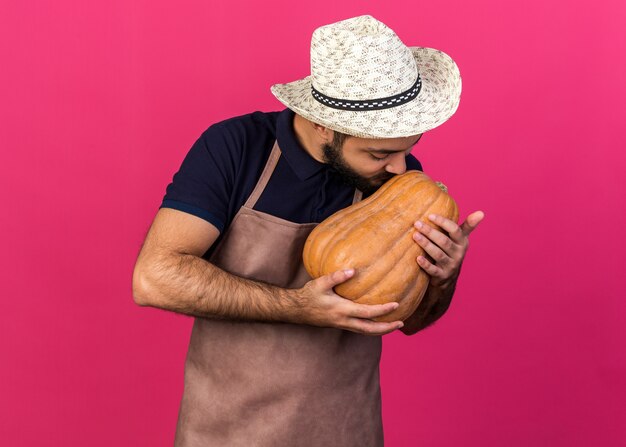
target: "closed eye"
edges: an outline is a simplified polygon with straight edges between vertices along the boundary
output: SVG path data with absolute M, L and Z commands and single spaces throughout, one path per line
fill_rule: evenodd
M 383 160 L 389 157 L 390 154 L 380 155 L 382 156 L 377 156 L 371 153 L 369 153 L 370 157 L 376 160 Z

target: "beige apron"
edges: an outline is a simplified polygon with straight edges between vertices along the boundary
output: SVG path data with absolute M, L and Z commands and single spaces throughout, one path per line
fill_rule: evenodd
M 242 322 L 195 318 L 185 366 L 185 382 L 175 439 L 175 447 L 238 446 L 287 446 L 362 447 L 383 445 L 379 375 L 381 336 L 367 336 L 337 329 L 282 323 Z M 302 264 L 302 251 L 306 238 L 316 224 L 298 224 L 252 209 L 265 188 L 281 154 L 277 142 L 253 192 L 236 216 L 210 259 L 212 263 L 233 274 L 287 288 L 300 288 L 310 279 Z M 354 201 L 360 200 L 360 192 L 356 191 Z

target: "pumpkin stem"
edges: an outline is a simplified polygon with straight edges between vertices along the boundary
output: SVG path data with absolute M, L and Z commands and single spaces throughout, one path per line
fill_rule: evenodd
M 437 181 L 435 182 L 437 185 L 443 192 L 448 193 L 448 189 L 444 183 Z

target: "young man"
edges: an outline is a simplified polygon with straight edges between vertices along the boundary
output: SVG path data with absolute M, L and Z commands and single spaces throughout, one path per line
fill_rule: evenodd
M 382 335 L 398 329 L 411 335 L 436 320 L 448 309 L 468 243 L 468 235 L 484 217 L 481 212 L 472 213 L 461 226 L 438 216 L 433 219 L 448 235 L 426 225 L 416 229 L 415 239 L 435 261 L 434 265 L 422 258 L 415 260 L 432 278 L 424 300 L 433 311 L 425 315 L 417 313 L 404 322 L 376 322 L 371 319 L 391 312 L 398 304 L 360 305 L 334 294 L 333 287 L 355 274 L 348 269 L 312 281 L 304 271 L 301 258 L 304 242 L 316 223 L 374 191 L 391 176 L 422 167 L 409 152 L 425 132 L 445 122 L 458 108 L 462 83 L 455 63 L 439 50 L 405 46 L 387 26 L 367 15 L 318 28 L 313 35 L 311 46 L 311 76 L 292 83 L 272 86 L 272 92 L 288 109 L 271 113 L 258 112 L 220 122 L 207 129 L 193 146 L 170 185 L 141 250 L 132 279 L 135 302 L 195 316 L 185 370 L 185 387 L 176 434 L 176 446 L 225 445 L 283 446 L 294 445 L 370 446 L 383 444 L 378 370 Z

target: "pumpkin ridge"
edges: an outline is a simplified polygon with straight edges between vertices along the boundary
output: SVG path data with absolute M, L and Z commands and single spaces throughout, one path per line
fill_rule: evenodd
M 317 225 L 313 230 L 305 242 L 305 246 L 303 251 L 306 255 L 303 254 L 304 259 L 318 259 L 322 261 L 317 263 L 316 267 L 325 264 L 326 257 L 323 248 L 321 254 L 319 247 L 327 247 L 330 243 L 338 238 L 336 231 L 327 231 L 334 229 L 354 213 L 358 213 L 361 209 L 370 205 L 370 199 L 383 192 L 396 182 L 399 176 L 395 176 L 389 181 L 382 185 L 373 195 L 350 206 L 350 207 L 339 210 L 324 220 L 324 226 Z M 318 276 L 322 276 L 322 272 L 317 268 L 310 266 L 306 269 L 313 275 Z
M 359 206 L 350 207 L 349 209 L 344 209 L 337 212 L 333 216 L 337 215 L 335 219 L 332 220 L 328 223 L 332 223 L 336 220 L 346 220 L 366 207 L 372 206 L 373 204 L 378 202 L 378 198 L 384 195 L 387 190 L 393 185 L 401 180 L 400 176 L 394 176 L 391 180 L 384 184 L 373 194 L 369 197 L 358 202 Z M 345 211 L 345 215 L 340 214 Z
M 365 206 L 358 209 L 352 210 L 340 218 L 346 222 L 354 214 L 358 214 L 353 211 L 362 211 L 362 208 L 367 207 L 373 208 L 360 220 L 350 220 L 351 225 L 360 225 L 373 214 L 375 214 L 388 207 L 388 205 L 398 199 L 402 195 L 406 193 L 406 189 L 416 185 L 411 183 L 412 176 L 410 177 L 405 177 L 398 175 L 388 182 L 383 185 L 379 190 L 371 196 L 361 202 L 362 203 L 366 202 Z M 398 183 L 395 189 L 399 190 L 390 198 L 385 197 L 390 186 L 395 185 L 393 184 Z M 387 200 L 381 200 L 381 198 L 385 198 Z
M 425 294 L 429 281 L 428 276 L 425 272 L 421 271 L 410 280 L 406 282 L 399 299 L 397 299 L 399 306 L 396 310 L 386 315 L 380 317 L 375 321 L 386 321 L 405 320 L 415 311 Z M 420 283 L 424 283 L 425 287 L 418 287 Z
M 402 272 L 394 272 L 394 280 L 388 281 L 377 281 L 369 291 L 363 293 L 355 301 L 360 303 L 375 302 L 382 302 L 381 297 L 392 296 L 395 294 L 392 292 L 401 289 L 401 293 L 396 293 L 398 297 L 394 300 L 401 304 L 407 299 L 411 297 L 412 292 L 418 280 L 420 273 L 425 273 L 417 264 L 409 250 L 401 254 L 397 263 L 393 266 L 406 266 Z M 390 301 L 385 299 L 383 301 Z
M 379 321 L 405 320 L 415 312 L 426 312 L 423 299 L 430 281 L 429 275 L 417 265 L 416 256 L 426 252 L 412 239 L 414 221 L 422 221 L 441 232 L 445 231 L 426 217 L 431 213 L 440 215 L 458 221 L 458 208 L 455 201 L 422 171 L 410 171 L 390 179 L 371 196 L 361 202 L 339 211 L 314 228 L 305 244 L 304 256 L 311 257 L 304 260 L 308 272 L 316 278 L 341 268 L 352 267 L 358 271 L 354 277 L 335 287 L 336 293 L 356 302 L 374 304 L 395 301 L 400 305 L 395 311 L 374 320 Z
M 403 235 L 394 240 L 391 246 L 385 249 L 384 254 L 368 266 L 367 270 L 363 272 L 359 271 L 363 276 L 367 275 L 368 280 L 366 282 L 362 280 L 353 288 L 363 288 L 360 295 L 365 295 L 382 283 L 385 277 L 389 272 L 388 265 L 397 265 L 405 261 L 406 257 L 416 258 L 420 254 L 421 248 L 413 240 L 411 236 L 412 233 L 411 228 L 407 228 Z M 351 282 L 356 280 L 357 277 L 345 282 L 346 286 L 349 286 Z M 415 259 L 415 267 L 419 267 Z
M 396 223 L 395 228 L 386 228 L 390 234 L 397 234 L 402 232 L 402 236 L 392 240 L 390 246 L 378 247 L 375 251 L 385 253 L 368 266 L 360 267 L 356 261 L 350 258 L 337 263 L 351 263 L 360 275 L 356 276 L 345 282 L 345 286 L 341 288 L 348 297 L 353 299 L 355 294 L 351 290 L 356 289 L 361 291 L 360 295 L 365 295 L 373 288 L 382 282 L 388 271 L 385 266 L 399 264 L 408 252 L 415 258 L 424 252 L 413 240 L 411 236 L 413 227 L 411 223 L 423 217 L 423 213 L 416 211 L 416 216 L 409 219 L 405 216 L 410 214 L 412 210 L 402 210 L 403 217 L 390 216 L 394 219 L 382 219 Z M 427 196 L 423 209 L 428 210 L 438 198 L 429 196 L 430 191 L 424 191 L 420 188 L 420 192 L 412 194 L 418 202 L 420 196 L 424 194 Z M 344 240 L 331 248 L 328 257 L 333 260 L 341 257 L 337 255 L 331 256 L 337 252 L 341 253 L 345 251 Z M 350 241 L 359 240 L 360 235 L 351 235 Z M 403 250 L 400 245 L 407 246 Z M 407 227 L 403 232 L 402 227 Z M 337 269 L 336 264 L 332 268 Z
M 373 319 L 376 321 L 381 321 L 388 322 L 398 320 L 404 321 L 412 315 L 418 307 L 426 293 L 429 281 L 430 281 L 428 274 L 420 269 L 420 271 L 409 283 L 403 292 L 402 298 L 398 301 L 400 305 L 396 310 L 386 315 Z M 423 283 L 421 287 L 419 283 Z
M 337 227 L 334 232 L 327 231 L 328 238 L 324 238 L 323 250 L 319 253 L 320 265 L 327 266 L 335 262 L 330 256 L 330 251 L 332 247 L 336 248 L 344 243 L 349 232 L 352 231 L 352 226 L 361 225 L 370 217 L 386 207 L 385 201 L 379 199 L 389 187 L 387 182 L 382 186 L 387 186 L 381 193 L 381 188 L 373 195 L 362 201 L 363 205 L 344 213 L 346 209 L 338 211 L 334 220 L 324 228 L 328 229 L 332 228 L 332 224 L 336 222 Z M 335 270 L 330 268 L 320 270 L 319 274 L 328 274 Z M 397 183 L 402 176 L 396 176 L 391 179 L 395 180 L 392 184 Z M 402 194 L 402 190 L 393 195 L 392 200 Z M 354 215 L 358 216 L 362 215 L 362 219 L 354 219 Z M 364 208 L 368 208 L 365 213 Z
M 406 216 L 413 210 L 401 209 L 401 216 L 392 215 L 392 208 L 399 208 L 393 205 L 393 198 L 387 204 L 388 211 L 379 212 L 384 215 L 382 220 L 397 223 L 393 228 L 386 227 L 385 231 L 394 234 L 400 233 L 401 227 L 407 226 L 403 236 L 390 240 L 391 246 L 378 247 L 374 252 L 384 252 L 383 256 L 375 259 L 372 263 L 366 266 L 360 266 L 364 259 L 355 260 L 351 257 L 343 260 L 336 252 L 343 253 L 346 248 L 344 247 L 345 239 L 331 247 L 328 252 L 328 264 L 333 266 L 327 273 L 335 270 L 343 263 L 352 265 L 359 275 L 352 278 L 338 286 L 337 290 L 343 292 L 346 298 L 354 299 L 358 298 L 353 290 L 359 290 L 362 297 L 370 294 L 383 283 L 384 276 L 387 272 L 386 266 L 400 264 L 407 261 L 406 256 L 409 252 L 412 259 L 424 254 L 424 250 L 413 241 L 411 228 L 413 227 Z M 420 211 L 415 210 L 415 216 L 411 216 L 410 222 L 421 220 L 442 197 L 447 195 L 438 187 L 424 189 L 420 181 L 406 189 L 418 189 L 416 193 L 410 193 L 405 190 L 400 193 L 412 197 L 415 203 L 420 203 Z M 360 241 L 360 236 L 350 235 L 350 242 Z M 407 262 L 414 262 L 415 266 L 419 269 L 416 258 Z M 367 226 L 362 224 L 359 229 L 363 231 L 372 231 L 363 229 Z M 366 252 L 362 245 L 359 251 Z M 362 258 L 367 258 L 368 254 L 363 254 Z M 397 247 L 406 246 L 405 250 Z M 438 229 L 439 227 L 429 222 L 433 226 Z M 426 196 L 423 200 L 421 196 Z
M 423 182 L 430 184 L 431 180 L 427 176 L 421 174 L 421 171 L 410 171 L 416 173 L 408 176 L 404 175 L 394 176 L 392 185 L 397 183 L 393 196 L 386 198 L 384 192 L 390 188 L 386 187 L 382 194 L 376 194 L 364 200 L 369 201 L 366 211 L 363 206 L 358 210 L 340 215 L 341 219 L 336 225 L 335 231 L 325 231 L 326 238 L 320 242 L 324 248 L 319 255 L 319 265 L 325 266 L 316 273 L 322 275 L 331 273 L 352 263 L 352 267 L 363 270 L 362 266 L 348 255 L 345 255 L 346 244 L 351 245 L 356 241 L 371 241 L 371 238 L 366 236 L 372 231 L 366 229 L 371 227 L 376 228 L 380 227 L 376 221 L 395 222 L 395 228 L 387 226 L 386 231 L 390 233 L 398 232 L 404 224 L 396 216 L 392 214 L 393 210 L 400 211 L 406 214 L 400 207 L 392 205 L 405 196 L 419 197 L 424 188 Z M 349 234 L 356 225 L 361 235 Z M 350 219 L 354 213 L 358 215 L 363 214 L 361 219 Z M 377 220 L 367 225 L 368 221 L 373 215 Z M 382 249 L 372 247 L 372 251 L 378 252 Z M 418 190 L 418 193 L 409 193 L 411 189 Z M 424 179 L 420 179 L 416 182 L 415 177 L 427 177 Z M 426 204 L 429 208 L 432 203 L 432 199 Z M 325 230 L 331 230 L 333 226 L 327 226 Z M 426 200 L 430 198 L 425 190 Z M 442 192 L 437 186 L 436 191 Z M 342 214 L 341 210 L 336 214 Z
M 407 207 L 403 209 L 399 209 L 398 215 L 392 215 L 391 209 L 385 214 L 388 214 L 392 222 L 397 223 L 386 228 L 386 232 L 392 232 L 401 231 L 402 227 L 406 226 L 406 232 L 410 232 L 413 227 L 413 223 L 420 219 L 424 216 L 424 213 L 419 211 L 414 208 L 410 209 Z M 439 197 L 430 197 L 427 191 L 420 190 L 410 194 L 416 203 L 425 195 L 425 206 L 420 202 L 420 208 L 428 210 L 437 199 Z M 401 237 L 393 240 L 390 246 L 385 247 L 386 253 L 388 253 L 394 250 L 398 244 L 402 242 L 403 238 Z M 391 199 L 389 206 L 394 202 Z M 398 209 L 397 205 L 395 208 Z

